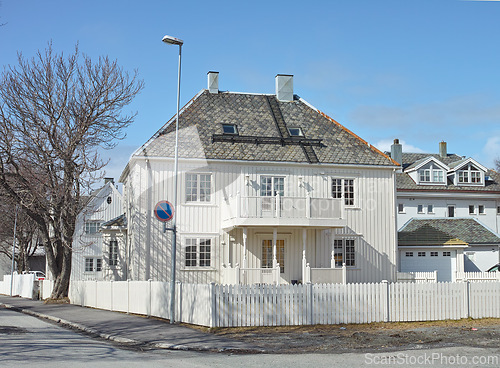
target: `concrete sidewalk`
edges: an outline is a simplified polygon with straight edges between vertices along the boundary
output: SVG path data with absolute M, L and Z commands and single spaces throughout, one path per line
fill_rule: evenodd
M 158 348 L 162 349 L 225 352 L 231 351 L 243 353 L 252 353 L 263 352 L 261 348 L 242 342 L 224 338 L 181 325 L 171 324 L 167 321 L 127 314 L 89 308 L 68 304 L 44 304 L 40 301 L 0 295 L 0 304 L 8 308 L 40 318 L 43 318 L 86 333 L 119 343 L 141 348 Z

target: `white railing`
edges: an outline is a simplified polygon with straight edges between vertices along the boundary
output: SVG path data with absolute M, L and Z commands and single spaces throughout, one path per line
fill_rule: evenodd
M 334 283 L 347 284 L 347 269 L 345 264 L 340 268 L 311 268 L 308 262 L 305 268 L 304 283 L 311 283 L 315 284 L 328 283 Z
M 224 210 L 224 219 L 245 218 L 300 218 L 323 219 L 341 219 L 342 209 L 342 199 L 326 198 L 296 197 L 286 197 L 278 195 L 274 197 L 250 196 L 238 196 L 228 198 Z
M 498 303 L 500 296 L 500 281 L 437 283 L 390 283 L 384 281 L 376 284 L 343 284 L 253 285 L 176 284 L 176 321 L 212 327 L 302 325 L 418 321 L 442 320 L 469 318 L 500 318 L 500 309 Z M 73 281 L 70 285 L 70 303 L 95 308 L 169 318 L 170 287 L 168 282 L 148 281 Z M 46 280 L 47 286 L 42 288 L 45 298 L 50 296 L 50 281 Z
M 434 272 L 397 272 L 397 281 L 400 282 L 432 282 L 436 283 L 438 281 L 437 278 L 437 271 L 432 271 Z
M 456 272 L 455 274 L 456 280 L 457 282 L 462 281 L 496 281 L 494 280 L 500 281 L 500 272 Z
M 223 265 L 223 270 L 222 274 L 223 280 L 223 284 L 228 285 L 233 285 L 242 284 L 246 285 L 257 284 L 279 284 L 280 280 L 280 269 L 279 264 L 273 268 L 240 268 L 239 264 L 237 264 L 232 268 L 230 264 L 227 266 Z

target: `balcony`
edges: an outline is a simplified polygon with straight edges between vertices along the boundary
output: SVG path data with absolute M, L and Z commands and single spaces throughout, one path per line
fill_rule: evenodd
M 253 196 L 253 197 L 236 195 L 238 196 L 228 198 L 223 204 L 222 209 L 222 225 L 224 229 L 229 229 L 240 226 L 299 226 L 325 228 L 345 226 L 347 222 L 342 218 L 343 210 L 343 200 L 332 198 L 288 197 L 278 195 L 274 197 Z

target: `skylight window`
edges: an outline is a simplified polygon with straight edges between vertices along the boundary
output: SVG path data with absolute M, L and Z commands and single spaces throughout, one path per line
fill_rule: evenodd
M 238 130 L 236 125 L 234 124 L 222 124 L 223 132 L 223 134 L 234 135 L 238 135 Z
M 288 128 L 289 133 L 291 137 L 300 136 L 304 136 L 304 135 L 301 128 Z

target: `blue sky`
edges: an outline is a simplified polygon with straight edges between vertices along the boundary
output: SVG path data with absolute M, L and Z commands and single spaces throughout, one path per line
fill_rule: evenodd
M 447 140 L 449 152 L 473 157 L 486 166 L 493 167 L 494 159 L 500 157 L 500 48 L 497 43 L 500 32 L 500 1 L 410 0 L 250 1 L 143 1 L 1 0 L 0 23 L 6 23 L 0 30 L 0 65 L 15 64 L 18 50 L 28 57 L 45 47 L 50 39 L 56 51 L 71 52 L 78 41 L 81 51 L 93 57 L 109 55 L 127 70 L 138 69 L 146 88 L 126 110 L 139 112 L 135 122 L 127 131 L 127 138 L 111 151 L 104 152 L 111 158 L 106 175 L 117 178 L 134 150 L 146 141 L 175 113 L 178 48 L 161 43 L 163 35 L 168 34 L 184 40 L 182 67 L 181 105 L 206 86 L 206 73 L 211 70 L 220 72 L 219 89 L 240 92 L 274 93 L 274 76 L 279 73 L 294 74 L 294 92 L 366 140 L 382 149 L 388 149 L 394 138 L 401 139 L 405 151 L 438 152 L 438 141 Z

